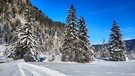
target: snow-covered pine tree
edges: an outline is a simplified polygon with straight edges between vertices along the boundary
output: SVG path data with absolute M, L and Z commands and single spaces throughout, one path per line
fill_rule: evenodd
M 14 47 L 13 45 L 14 58 L 17 59 L 15 58 L 19 59 L 24 58 L 24 60 L 27 62 L 36 61 L 40 60 L 38 58 L 38 50 L 37 52 L 38 42 L 36 41 L 36 37 L 34 33 L 34 32 L 33 28 L 34 29 L 33 25 L 31 25 L 29 12 L 29 8 L 27 5 L 26 8 L 24 15 L 25 15 L 25 21 L 26 19 L 25 25 L 22 25 L 18 26 L 17 30 L 15 32 L 15 37 L 14 37 L 16 40 L 14 44 L 13 43 Z
M 79 35 L 80 39 L 81 39 L 86 42 L 89 42 L 88 38 L 90 37 L 87 35 L 88 28 L 87 30 L 86 25 L 84 18 L 82 17 L 80 17 L 78 25 L 79 27 Z
M 131 60 L 135 60 L 135 46 L 134 44 L 133 49 L 131 52 Z
M 77 41 L 77 36 L 76 38 L 78 31 L 76 28 L 77 24 L 76 10 L 72 4 L 71 6 L 68 10 L 68 15 L 66 20 L 67 24 L 65 33 L 65 37 L 63 47 L 62 57 L 62 61 L 66 61 L 64 62 L 71 61 L 75 61 L 75 54 L 77 42 L 76 39 Z
M 124 41 L 122 38 L 122 35 L 119 27 L 117 23 L 116 22 L 115 20 L 113 23 L 113 25 L 111 31 L 109 43 L 109 47 L 108 47 L 110 54 L 110 60 L 117 61 L 125 61 L 126 59 L 124 52 L 126 51 L 126 49 Z
M 101 50 L 100 54 L 102 58 L 106 58 L 109 57 L 109 53 L 107 47 L 105 45 L 105 40 L 104 38 L 102 45 L 100 52 Z
M 88 38 L 87 32 L 87 28 L 86 30 L 85 25 L 81 25 L 80 26 L 80 31 L 78 27 L 79 27 L 77 23 L 76 11 L 74 10 L 76 10 L 72 4 L 68 11 L 67 24 L 65 33 L 65 37 L 63 47 L 62 57 L 62 61 L 73 61 L 82 63 L 89 62 L 93 60 L 93 48 L 90 44 L 87 38 Z M 80 22 L 80 24 L 84 24 L 82 23 Z M 85 22 L 83 23 L 85 24 Z
M 92 47 L 88 39 L 89 37 L 87 33 L 88 29 L 86 28 L 86 24 L 84 18 L 82 17 L 80 17 L 78 25 L 79 29 L 79 36 L 77 44 L 78 44 L 77 47 L 79 48 L 77 52 L 76 53 L 76 60 L 74 61 L 84 63 L 92 61 L 93 59 L 94 51 L 93 53 L 94 47 Z

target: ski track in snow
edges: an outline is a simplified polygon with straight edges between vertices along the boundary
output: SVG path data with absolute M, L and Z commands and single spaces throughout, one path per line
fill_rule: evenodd
M 9 62 L 11 63 L 6 63 L 0 64 L 0 68 L 1 66 L 0 71 L 0 76 L 55 76 L 53 75 L 58 76 L 68 76 L 66 75 L 61 73 L 54 70 L 51 70 L 45 67 L 41 66 L 39 66 L 27 63 L 23 62 Z

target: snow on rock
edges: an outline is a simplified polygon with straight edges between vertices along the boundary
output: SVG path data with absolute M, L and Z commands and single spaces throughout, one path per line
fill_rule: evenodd
M 0 76 L 55 76 L 53 75 L 58 76 L 66 76 L 66 75 L 61 73 L 54 70 L 51 70 L 45 67 L 41 66 L 39 66 L 27 63 L 23 62 L 9 62 L 11 63 L 6 63 L 0 64 L 0 68 L 1 66 L 0 71 Z

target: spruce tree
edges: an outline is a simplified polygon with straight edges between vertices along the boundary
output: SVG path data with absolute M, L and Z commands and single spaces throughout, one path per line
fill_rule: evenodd
M 88 39 L 89 37 L 87 33 L 88 29 L 86 28 L 86 24 L 84 18 L 82 17 L 80 17 L 78 25 L 79 27 L 79 32 L 78 45 L 77 47 L 79 48 L 76 55 L 77 55 L 76 58 L 77 58 L 76 61 L 79 62 L 84 63 L 92 61 L 93 59 L 94 52 L 93 51 L 94 49 L 91 45 Z
M 134 60 L 135 60 L 135 46 L 134 44 L 133 49 L 131 52 L 131 59 Z
M 109 53 L 107 47 L 105 45 L 105 40 L 104 38 L 102 45 L 100 52 L 101 50 L 100 54 L 102 58 L 106 58 L 109 57 Z
M 24 15 L 25 15 L 25 19 L 26 21 L 24 25 L 22 25 L 18 26 L 18 27 L 15 33 L 15 37 L 14 37 L 16 40 L 14 44 L 13 43 L 14 47 L 13 45 L 14 58 L 17 59 L 15 58 L 19 59 L 24 58 L 24 59 L 26 62 L 31 61 L 39 60 L 38 59 L 38 52 L 37 50 L 38 44 L 35 38 L 34 32 L 33 28 L 34 30 L 33 24 L 32 26 L 30 20 L 29 9 L 27 5 L 26 8 Z
M 76 10 L 72 4 L 68 11 L 67 24 L 65 33 L 65 37 L 63 47 L 62 57 L 62 61 L 71 61 L 83 63 L 92 61 L 93 55 L 93 47 L 91 47 L 89 41 L 87 39 L 88 35 L 87 34 L 87 29 L 86 29 L 84 24 L 85 24 L 85 21 L 83 24 L 83 21 L 80 22 L 78 26 L 77 22 L 76 11 L 74 10 Z
M 126 51 L 126 49 L 124 41 L 122 37 L 122 35 L 119 27 L 117 23 L 116 22 L 115 20 L 113 23 L 113 25 L 111 31 L 109 43 L 109 49 L 108 47 L 110 54 L 110 60 L 117 61 L 125 61 L 126 59 L 124 52 Z
M 77 38 L 78 37 L 76 37 L 78 32 L 76 28 L 77 24 L 77 22 L 76 11 L 74 10 L 76 10 L 72 4 L 71 6 L 68 10 L 68 15 L 66 20 L 67 24 L 65 33 L 65 37 L 63 47 L 62 57 L 62 61 L 74 61 L 75 59 L 75 54 L 76 46 L 77 42 L 76 44 L 77 40 L 76 42 Z
M 86 42 L 88 42 L 88 37 L 89 39 L 88 33 L 87 35 L 88 29 L 87 30 L 86 25 L 85 21 L 83 17 L 80 17 L 78 25 L 79 27 L 79 35 L 80 39 L 81 39 Z

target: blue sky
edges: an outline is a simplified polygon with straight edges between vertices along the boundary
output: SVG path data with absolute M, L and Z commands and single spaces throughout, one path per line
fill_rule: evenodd
M 114 19 L 117 22 L 120 28 L 123 35 L 123 39 L 125 40 L 135 38 L 135 0 L 30 0 L 33 5 L 37 7 L 38 7 L 38 9 L 42 10 L 42 12 L 50 18 L 55 21 L 66 22 L 67 12 L 67 11 L 71 4 L 72 4 L 75 6 L 77 15 L 78 17 L 83 16 L 85 19 L 87 25 L 88 31 L 89 36 L 90 36 L 89 40 L 90 40 L 92 44 L 97 44 L 102 43 L 103 39 L 105 39 L 107 44 L 110 37 L 109 36 L 111 31 L 110 30 L 112 26 Z

